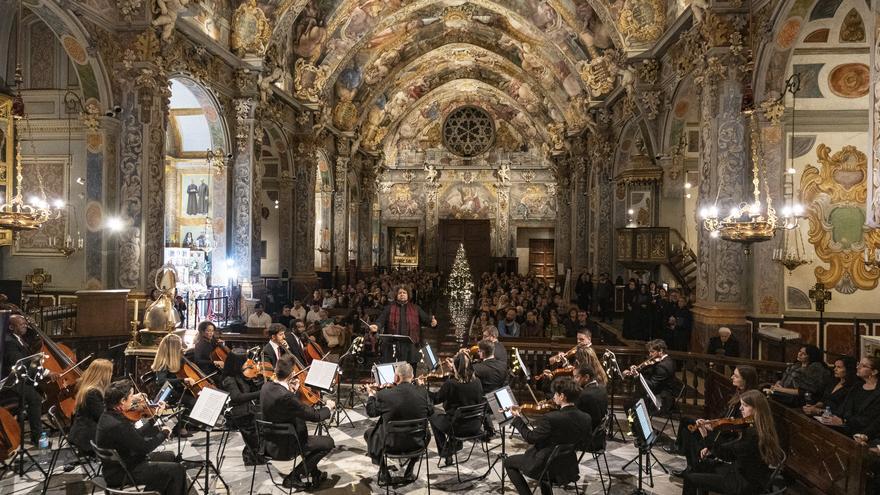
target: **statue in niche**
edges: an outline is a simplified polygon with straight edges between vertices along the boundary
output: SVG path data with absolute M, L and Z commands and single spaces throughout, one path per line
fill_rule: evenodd
M 439 178 L 439 173 L 435 166 L 431 164 L 425 164 L 424 169 L 426 172 L 426 182 L 432 185 L 436 184 Z
M 498 174 L 498 178 L 502 185 L 509 185 L 510 181 L 510 167 L 508 163 L 505 162 L 501 164 L 499 169 L 497 173 Z

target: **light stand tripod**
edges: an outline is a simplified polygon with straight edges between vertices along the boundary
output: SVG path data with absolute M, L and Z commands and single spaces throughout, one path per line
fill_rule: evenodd
M 626 438 L 619 419 L 615 414 L 615 402 L 616 388 L 615 384 L 617 380 L 622 380 L 622 373 L 616 360 L 615 354 L 611 350 L 606 350 L 603 354 L 604 367 L 608 376 L 609 409 L 607 413 L 612 418 L 608 423 L 607 440 L 615 440 L 615 425 L 620 436 L 620 441 L 626 442 Z
M 502 463 L 500 478 L 501 482 L 501 494 L 504 495 L 505 476 L 506 472 L 504 467 L 504 463 L 507 457 L 506 450 L 506 424 L 502 424 L 500 429 L 501 447 L 501 452 L 493 461 L 489 466 L 485 474 L 476 479 L 484 479 L 489 473 L 493 471 L 496 463 L 500 460 Z
M 42 473 L 43 477 L 48 476 L 46 472 L 39 464 L 33 456 L 25 446 L 24 423 L 24 418 L 25 402 L 24 398 L 26 381 L 31 382 L 32 386 L 36 387 L 38 382 L 37 377 L 42 376 L 45 370 L 42 366 L 42 361 L 45 356 L 41 353 L 37 353 L 18 360 L 10 369 L 11 375 L 15 378 L 14 385 L 18 398 L 18 422 L 20 437 L 16 462 L 17 468 L 13 470 L 21 477 L 28 471 L 25 467 L 25 457 Z M 33 377 L 29 371 L 32 366 L 34 369 Z M 32 364 L 39 359 L 39 362 L 35 368 Z
M 349 348 L 347 352 L 340 357 L 337 363 L 336 390 L 336 406 L 327 425 L 339 427 L 342 423 L 343 414 L 348 421 L 350 426 L 353 427 L 353 423 L 342 402 L 341 393 L 342 379 L 343 373 L 342 368 L 344 360 L 352 355 L 353 344 Z M 353 381 L 354 377 L 354 373 L 350 373 L 352 376 L 352 380 L 350 383 L 350 398 L 352 397 L 354 386 Z

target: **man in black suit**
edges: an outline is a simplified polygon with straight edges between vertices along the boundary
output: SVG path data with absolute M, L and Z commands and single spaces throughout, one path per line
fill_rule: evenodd
M 387 467 L 382 462 L 382 448 L 387 445 L 387 453 L 396 453 L 416 450 L 425 446 L 421 440 L 408 437 L 397 437 L 386 439 L 385 424 L 390 421 L 400 421 L 427 418 L 433 414 L 434 406 L 426 390 L 413 384 L 413 370 L 409 363 L 401 363 L 395 367 L 395 386 L 378 391 L 374 388 L 368 388 L 369 396 L 366 405 L 366 411 L 369 417 L 381 417 L 375 426 L 365 432 L 365 439 L 368 444 L 368 453 L 373 463 L 380 466 L 379 481 L 387 484 L 390 480 Z M 413 469 L 418 458 L 411 458 L 407 464 L 403 480 L 414 481 Z
M 274 368 L 281 357 L 289 352 L 287 348 L 285 336 L 286 328 L 280 324 L 271 324 L 268 331 L 269 342 L 263 348 L 261 354 L 261 358 L 265 361 L 269 362 Z
M 590 415 L 594 427 L 604 420 L 608 410 L 608 395 L 605 386 L 599 384 L 596 379 L 594 369 L 588 365 L 582 365 L 574 369 L 573 374 L 574 381 L 581 387 L 581 392 L 575 403 L 578 408 Z
M 530 446 L 524 454 L 509 456 L 503 463 L 508 476 L 520 495 L 529 495 L 531 491 L 523 474 L 533 478 L 538 478 L 555 446 L 565 444 L 578 444 L 591 437 L 592 429 L 592 421 L 589 415 L 576 407 L 574 403 L 578 398 L 580 391 L 571 379 L 562 379 L 554 383 L 553 401 L 559 406 L 559 410 L 548 413 L 534 423 L 534 428 L 530 428 L 521 415 L 519 407 L 515 406 L 511 411 L 515 417 L 512 424 L 521 434 L 523 438 Z M 560 483 L 576 482 L 579 477 L 579 468 L 576 455 L 574 451 L 558 457 L 548 469 L 550 479 Z M 552 488 L 549 483 L 541 482 L 541 491 L 543 495 L 552 494 Z
M 98 447 L 117 451 L 136 483 L 146 485 L 145 491 L 156 491 L 163 495 L 185 495 L 187 488 L 187 478 L 185 466 L 175 460 L 175 453 L 168 451 L 152 452 L 170 436 L 171 430 L 167 427 L 159 429 L 150 422 L 138 430 L 135 424 L 122 414 L 132 407 L 133 393 L 132 385 L 127 379 L 112 383 L 104 394 L 105 410 L 98 422 L 95 442 Z M 123 466 L 113 462 L 103 463 L 103 475 L 110 486 L 121 486 L 125 481 L 125 472 Z
M 714 337 L 711 337 L 708 345 L 707 354 L 712 354 L 730 357 L 740 357 L 740 346 L 738 341 L 732 334 L 730 328 L 726 327 L 720 327 L 718 330 L 718 336 Z
M 498 329 L 493 326 L 488 326 L 483 329 L 482 337 L 483 335 L 483 340 L 487 340 L 494 343 L 494 358 L 503 363 L 505 368 L 508 366 L 508 354 L 505 347 L 498 339 Z
M 293 437 L 265 435 L 265 452 L 273 458 L 280 460 L 290 459 L 300 453 L 299 446 L 304 459 L 297 468 L 285 477 L 283 483 L 283 487 L 300 489 L 317 488 L 327 475 L 318 469 L 318 463 L 336 446 L 329 436 L 309 436 L 305 421 L 318 422 L 328 419 L 335 404 L 332 400 L 325 400 L 326 407 L 316 409 L 305 404 L 298 399 L 297 394 L 300 384 L 299 378 L 291 378 L 294 362 L 291 354 L 285 354 L 279 359 L 275 368 L 276 380 L 264 384 L 260 393 L 260 402 L 263 420 L 272 423 L 282 423 L 294 425 L 298 442 Z M 303 480 L 303 476 L 311 476 L 312 483 Z
M 495 343 L 484 339 L 478 345 L 481 362 L 475 363 L 474 368 L 475 375 L 480 379 L 483 389 L 486 393 L 490 392 L 502 387 L 507 384 L 508 374 L 507 364 L 494 357 Z
M 671 408 L 682 385 L 675 376 L 676 367 L 674 361 L 666 354 L 667 345 L 661 338 L 647 342 L 648 359 L 645 366 L 639 371 L 636 365 L 631 366 L 628 370 L 624 371 L 624 375 L 636 377 L 640 374 L 644 376 L 646 383 L 656 397 L 660 405 L 660 412 L 665 413 Z M 644 398 L 649 407 L 654 408 L 645 390 L 639 387 L 640 392 L 633 398 L 631 403 L 627 405 L 626 410 L 631 409 L 640 398 Z
M 18 361 L 32 354 L 25 340 L 25 336 L 27 332 L 27 321 L 22 315 L 14 314 L 8 318 L 8 330 L 6 334 L 4 345 L 4 376 L 8 376 L 11 371 L 11 367 Z M 41 432 L 42 398 L 33 381 L 26 380 L 12 388 L 20 394 L 23 408 L 27 413 L 30 430 L 30 437 L 35 446 L 38 442 Z M 31 378 L 35 378 L 36 367 L 40 364 L 35 360 L 29 367 L 28 374 Z
M 305 335 L 305 323 L 301 320 L 295 320 L 291 319 L 291 329 L 285 332 L 285 340 L 288 346 L 289 351 L 299 362 L 304 364 L 306 362 L 303 344 L 303 338 L 308 339 Z

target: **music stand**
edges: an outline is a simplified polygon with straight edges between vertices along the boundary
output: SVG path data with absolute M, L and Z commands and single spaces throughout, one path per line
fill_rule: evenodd
M 607 439 L 611 440 L 615 439 L 615 425 L 620 435 L 620 441 L 626 442 L 626 438 L 620 420 L 615 413 L 615 404 L 616 389 L 615 382 L 623 379 L 623 375 L 617 362 L 616 357 L 610 350 L 606 350 L 602 357 L 609 363 L 605 367 L 608 379 L 609 408 L 607 414 L 610 414 L 612 419 L 609 423 L 609 427 L 606 433 Z
M 205 495 L 209 494 L 210 478 L 210 471 L 213 470 L 216 476 L 222 483 L 227 493 L 229 493 L 229 488 L 215 464 L 210 459 L 210 435 L 217 422 L 224 411 L 229 398 L 228 393 L 212 388 L 203 388 L 199 394 L 196 403 L 185 421 L 204 428 L 206 437 L 205 446 L 206 450 L 204 462 L 188 487 L 187 494 L 193 488 L 200 474 L 204 471 L 205 475 L 203 490 Z
M 18 421 L 20 434 L 20 438 L 17 455 L 13 457 L 18 457 L 17 464 L 17 470 L 18 476 L 23 477 L 28 470 L 25 469 L 25 456 L 29 459 L 32 465 L 36 467 L 45 477 L 47 473 L 39 464 L 33 456 L 25 446 L 24 423 L 24 393 L 25 381 L 31 381 L 36 388 L 38 380 L 37 377 L 42 375 L 44 370 L 42 364 L 43 353 L 39 352 L 18 360 L 10 368 L 10 376 L 14 378 L 13 386 L 18 397 Z M 30 377 L 29 369 L 38 358 L 41 360 L 35 368 L 34 377 Z
M 506 473 L 503 464 L 507 457 L 506 450 L 506 428 L 513 420 L 515 416 L 510 412 L 511 407 L 519 405 L 509 385 L 486 394 L 485 395 L 492 417 L 500 428 L 501 438 L 501 452 L 493 461 L 489 466 L 485 474 L 476 479 L 483 479 L 493 470 L 496 463 L 501 459 L 502 465 L 500 477 L 501 485 L 501 494 L 504 494 L 505 475 Z
M 402 348 L 408 345 L 410 349 L 415 344 L 411 338 L 407 335 L 379 334 L 376 336 L 379 339 L 382 358 L 383 361 L 385 358 L 384 353 L 385 346 L 390 345 L 392 350 L 390 362 L 402 361 L 409 362 L 410 356 L 405 356 L 405 360 L 398 354 Z

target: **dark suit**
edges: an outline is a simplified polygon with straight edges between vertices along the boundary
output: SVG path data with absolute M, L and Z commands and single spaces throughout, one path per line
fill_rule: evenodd
M 531 445 L 524 454 L 510 456 L 504 462 L 505 469 L 519 494 L 523 495 L 532 493 L 522 473 L 536 479 L 540 475 L 546 461 L 556 445 L 567 444 L 579 444 L 590 438 L 592 431 L 592 422 L 590 416 L 576 407 L 571 405 L 545 415 L 535 422 L 534 428 L 530 428 L 522 417 L 515 417 L 512 424 L 522 435 L 523 439 Z M 576 454 L 572 453 L 557 458 L 553 465 L 549 467 L 548 472 L 552 480 L 561 483 L 576 481 L 580 477 Z M 553 491 L 549 485 L 541 483 L 542 494 L 549 494 Z
M 15 392 L 21 395 L 22 404 L 27 413 L 31 438 L 34 444 L 38 442 L 42 429 L 41 419 L 42 413 L 42 396 L 31 381 L 25 381 L 12 387 Z M 11 330 L 7 330 L 7 335 L 4 344 L 4 376 L 8 376 L 13 365 L 19 360 L 32 354 L 29 348 L 13 335 Z M 29 375 L 34 376 L 36 363 L 32 364 Z
M 608 395 L 606 387 L 598 384 L 594 381 L 584 387 L 575 404 L 580 410 L 590 415 L 594 429 L 605 417 L 608 410 Z
M 665 413 L 673 405 L 674 399 L 680 390 L 681 384 L 675 376 L 675 364 L 670 357 L 665 356 L 660 362 L 642 369 L 641 373 L 644 377 L 647 384 L 657 398 L 661 408 L 661 412 Z M 647 398 L 647 392 L 639 387 L 640 391 L 636 401 L 640 397 L 646 399 L 646 404 L 653 410 L 654 407 Z M 634 405 L 634 401 L 630 406 Z
M 696 494 L 699 487 L 728 495 L 743 495 L 761 493 L 769 481 L 770 470 L 766 463 L 762 460 L 759 449 L 757 433 L 752 426 L 744 430 L 741 438 L 725 443 L 720 444 L 710 450 L 718 458 L 733 464 L 721 464 L 715 467 L 714 472 L 710 473 L 689 472 L 684 475 L 683 495 Z
M 301 476 L 313 473 L 317 468 L 318 462 L 330 452 L 335 445 L 332 439 L 328 436 L 309 436 L 305 421 L 317 422 L 330 418 L 330 410 L 324 407 L 316 409 L 303 403 L 283 384 L 276 382 L 269 382 L 264 384 L 260 392 L 260 401 L 263 420 L 268 422 L 292 424 L 295 428 L 304 459 L 303 463 L 299 466 L 300 472 L 294 473 Z M 264 441 L 266 454 L 277 460 L 291 459 L 300 453 L 295 438 L 284 436 L 265 436 Z
M 259 443 L 254 424 L 254 413 L 256 408 L 253 403 L 260 398 L 260 389 L 252 381 L 240 376 L 230 376 L 222 379 L 222 387 L 229 395 L 229 403 L 231 408 L 226 418 L 231 426 L 239 430 L 245 443 L 245 449 L 242 457 L 246 459 L 250 456 L 253 460 L 257 455 Z
M 97 389 L 91 389 L 86 394 L 82 403 L 78 405 L 75 411 L 68 437 L 69 442 L 81 452 L 86 453 L 92 453 L 93 449 L 90 442 L 95 440 L 96 437 L 97 425 L 105 409 L 105 404 L 103 398 L 103 394 Z
M 508 354 L 504 345 L 500 341 L 496 341 L 494 351 L 494 358 L 499 361 L 503 363 L 505 368 L 509 367 L 508 366 Z
M 441 456 L 448 454 L 445 449 L 448 437 L 452 429 L 452 422 L 455 412 L 459 408 L 479 404 L 485 401 L 483 390 L 480 380 L 475 378 L 471 382 L 461 383 L 454 379 L 447 379 L 437 392 L 428 392 L 434 404 L 443 403 L 444 414 L 435 414 L 430 418 L 430 422 L 438 450 Z M 458 424 L 456 434 L 461 437 L 475 434 L 480 430 L 481 421 L 474 421 L 467 424 Z
M 264 360 L 269 362 L 274 368 L 276 365 L 278 357 L 276 355 L 275 349 L 273 348 L 271 343 L 267 343 L 263 348 L 260 357 Z M 287 351 L 283 346 L 279 346 L 278 351 L 282 357 Z
M 146 484 L 146 491 L 157 491 L 164 495 L 185 495 L 187 486 L 186 470 L 183 465 L 175 461 L 173 452 L 150 453 L 165 441 L 166 435 L 150 423 L 139 430 L 135 428 L 135 424 L 116 411 L 105 411 L 98 422 L 95 442 L 100 448 L 116 449 L 135 482 Z M 103 475 L 110 486 L 118 486 L 125 482 L 125 472 L 119 464 L 109 462 L 103 464 Z
M 289 352 L 297 359 L 299 363 L 305 366 L 306 361 L 303 347 L 302 342 L 298 336 L 292 331 L 286 331 L 285 334 L 285 339 L 288 344 L 289 348 Z
M 483 390 L 487 393 L 502 387 L 507 384 L 508 376 L 508 371 L 506 363 L 494 358 L 474 364 L 474 371 L 476 376 L 480 379 Z
M 400 437 L 391 438 L 386 440 L 385 424 L 390 421 L 409 420 L 427 418 L 433 414 L 434 408 L 426 390 L 411 383 L 403 382 L 391 388 L 384 389 L 369 397 L 366 404 L 366 412 L 369 417 L 380 417 L 375 427 L 368 429 L 365 433 L 365 439 L 368 445 L 368 453 L 374 464 L 381 465 L 383 446 L 387 445 L 387 453 L 393 453 L 406 452 L 418 449 L 424 446 L 419 439 Z M 407 470 L 410 471 L 415 459 L 411 459 Z
M 731 335 L 727 342 L 722 342 L 719 336 L 711 337 L 708 345 L 707 354 L 714 354 L 732 357 L 740 357 L 740 347 L 739 343 L 735 337 Z

